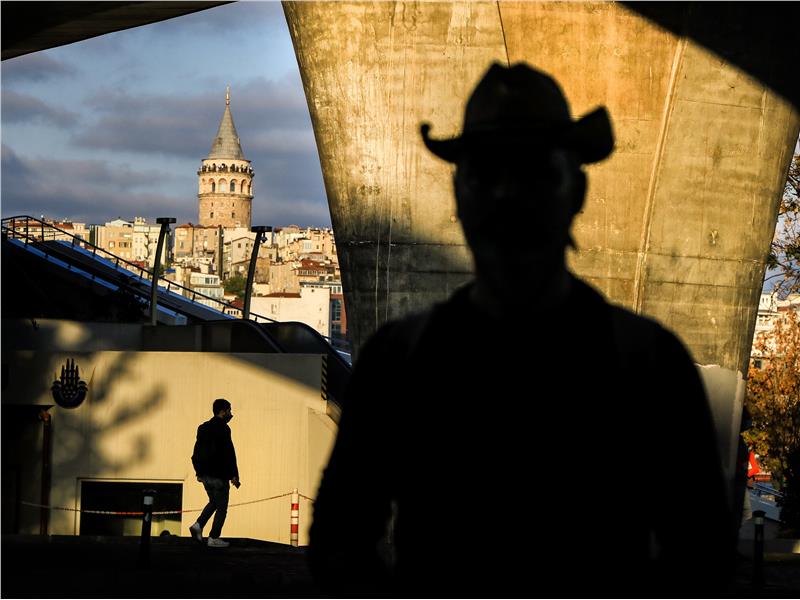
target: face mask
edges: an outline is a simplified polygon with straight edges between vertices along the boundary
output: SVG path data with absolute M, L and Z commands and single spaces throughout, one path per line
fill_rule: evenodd
M 223 421 L 226 423 L 230 422 L 232 420 L 233 416 L 234 415 L 230 414 L 223 417 Z

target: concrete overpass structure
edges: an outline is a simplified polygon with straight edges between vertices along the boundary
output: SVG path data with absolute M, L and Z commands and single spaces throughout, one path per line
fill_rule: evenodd
M 552 74 L 562 84 L 576 116 L 602 103 L 610 108 L 618 147 L 610 159 L 589 169 L 590 185 L 587 206 L 574 227 L 579 250 L 570 257 L 572 267 L 614 301 L 654 317 L 678 332 L 700 364 L 718 364 L 728 369 L 745 371 L 766 257 L 775 222 L 778 200 L 800 123 L 800 92 L 792 72 L 798 58 L 790 9 L 754 4 L 500 2 L 284 2 L 317 140 L 330 207 L 342 259 L 345 294 L 356 348 L 383 322 L 442 299 L 471 275 L 471 262 L 454 214 L 449 167 L 426 152 L 417 132 L 420 121 L 431 120 L 437 137 L 457 133 L 467 95 L 490 61 L 527 61 Z M 50 2 L 6 4 L 3 8 L 3 59 L 224 4 L 217 2 Z M 535 229 L 516 224 L 520 234 L 535 235 Z
M 743 46 L 788 74 L 793 56 L 774 56 L 774 47 L 730 29 L 742 25 L 718 18 L 721 13 L 686 4 L 671 9 L 684 32 L 676 34 L 622 4 L 530 2 L 426 3 L 297 3 L 284 3 L 318 143 L 338 247 L 356 347 L 384 321 L 441 300 L 471 275 L 471 261 L 455 217 L 450 166 L 427 153 L 419 137 L 419 122 L 431 121 L 436 138 L 458 134 L 468 93 L 490 63 L 526 61 L 552 74 L 562 85 L 576 116 L 604 103 L 610 110 L 617 138 L 616 150 L 609 160 L 590 168 L 587 206 L 573 229 L 579 250 L 570 256 L 571 267 L 615 302 L 654 317 L 680 334 L 699 364 L 714 364 L 745 373 L 769 244 L 773 234 L 778 203 L 800 121 L 796 105 L 736 65 L 726 54 L 740 52 Z M 723 46 L 711 51 L 693 39 L 690 33 L 716 27 Z M 516 222 L 509 214 L 509 235 L 536 235 L 536 224 Z
M 616 130 L 617 150 L 606 162 L 590 167 L 588 201 L 573 230 L 579 250 L 570 256 L 571 267 L 615 302 L 654 317 L 678 333 L 700 365 L 717 365 L 705 373 L 733 445 L 767 253 L 775 225 L 778 202 L 800 124 L 795 21 L 787 5 L 725 4 L 545 3 L 503 2 L 284 2 L 284 9 L 297 55 L 317 141 L 340 256 L 350 325 L 356 349 L 383 322 L 442 300 L 470 277 L 472 266 L 455 214 L 450 168 L 427 153 L 417 132 L 420 121 L 431 121 L 435 137 L 457 134 L 468 93 L 490 62 L 528 61 L 558 79 L 578 116 L 600 104 L 608 105 Z M 42 4 L 6 3 L 3 7 L 3 58 L 64 43 L 64 30 L 75 40 L 212 6 L 220 3 L 121 2 L 113 3 L 58 3 L 61 17 L 41 28 L 13 30 L 12 23 L 24 21 L 26 9 L 43 15 Z M 517 224 L 509 214 L 509 229 L 519 235 L 536 235 L 535 224 Z

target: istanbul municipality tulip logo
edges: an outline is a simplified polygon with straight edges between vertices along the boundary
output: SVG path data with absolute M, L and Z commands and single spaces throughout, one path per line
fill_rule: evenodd
M 76 408 L 82 403 L 86 396 L 88 389 L 88 384 L 80 379 L 79 368 L 75 363 L 74 359 L 68 359 L 65 365 L 62 366 L 60 378 L 56 377 L 51 387 L 52 395 L 55 401 L 60 407 L 67 408 Z

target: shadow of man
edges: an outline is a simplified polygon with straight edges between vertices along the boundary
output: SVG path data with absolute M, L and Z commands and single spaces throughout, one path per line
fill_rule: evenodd
M 354 596 L 375 595 L 488 597 L 552 595 L 563 596 L 698 594 L 724 589 L 731 569 L 735 540 L 711 415 L 699 375 L 679 339 L 655 322 L 611 304 L 565 267 L 572 221 L 584 204 L 587 181 L 581 165 L 605 159 L 613 150 L 613 130 L 604 107 L 574 121 L 559 85 L 546 74 L 520 63 L 509 68 L 494 63 L 479 82 L 467 104 L 461 137 L 443 140 L 431 139 L 427 123 L 420 127 L 424 143 L 434 155 L 455 164 L 454 187 L 460 222 L 474 258 L 475 279 L 428 312 L 386 324 L 367 342 L 356 365 L 345 400 L 338 436 L 315 503 L 309 553 L 313 574 L 330 593 Z M 394 513 L 395 564 L 382 562 L 378 545 Z M 682 460 L 688 459 L 698 494 L 681 493 Z

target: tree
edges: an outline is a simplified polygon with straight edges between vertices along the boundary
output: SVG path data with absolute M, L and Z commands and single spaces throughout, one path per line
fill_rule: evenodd
M 775 282 L 773 290 L 783 297 L 790 293 L 800 292 L 800 154 L 795 153 L 791 162 L 778 213 L 778 220 L 768 259 L 768 271 L 765 284 L 771 280 Z
M 754 345 L 753 357 L 761 362 L 761 368 L 751 365 L 748 376 L 746 406 L 752 418 L 753 427 L 743 434 L 748 445 L 761 455 L 763 464 L 787 493 L 782 504 L 782 519 L 787 527 L 800 527 L 800 523 L 786 522 L 800 515 L 800 507 L 793 504 L 800 501 L 797 492 L 800 481 L 800 466 L 797 461 L 800 456 L 800 313 L 792 305 L 776 319 L 772 330 L 758 335 Z
M 223 282 L 223 286 L 226 293 L 231 294 L 235 294 L 239 299 L 244 299 L 247 281 L 242 275 L 236 274 Z

